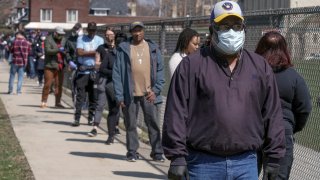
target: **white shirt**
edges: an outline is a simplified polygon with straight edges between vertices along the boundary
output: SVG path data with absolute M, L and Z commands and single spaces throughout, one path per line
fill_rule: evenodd
M 170 73 L 171 77 L 172 77 L 175 71 L 175 70 L 181 61 L 182 61 L 183 57 L 188 56 L 184 53 L 177 52 L 173 54 L 170 59 L 169 62 Z

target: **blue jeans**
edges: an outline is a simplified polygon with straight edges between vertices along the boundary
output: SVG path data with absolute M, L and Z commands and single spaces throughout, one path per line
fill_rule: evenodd
M 35 64 L 34 57 L 32 56 L 28 56 L 28 66 L 29 74 L 28 74 L 31 79 L 32 77 L 32 79 L 36 77 Z
M 22 66 L 18 66 L 14 64 L 11 64 L 10 70 L 9 87 L 9 91 L 7 92 L 12 93 L 13 91 L 13 87 L 15 78 L 15 74 L 18 73 L 17 91 L 17 94 L 21 93 L 21 90 L 23 81 L 24 71 L 24 67 Z
M 190 176 L 190 180 L 258 180 L 257 160 L 256 151 L 250 151 L 243 153 L 239 155 L 225 156 L 218 156 L 202 152 L 191 150 L 189 150 L 189 154 L 186 159 L 187 161 L 189 174 Z

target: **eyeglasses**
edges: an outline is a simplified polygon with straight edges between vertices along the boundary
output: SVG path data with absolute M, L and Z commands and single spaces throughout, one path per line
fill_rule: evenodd
M 233 29 L 235 31 L 242 31 L 244 28 L 244 24 L 237 24 L 231 25 L 223 24 L 219 24 L 221 25 L 216 25 L 215 28 L 219 31 L 230 31 L 228 30 Z

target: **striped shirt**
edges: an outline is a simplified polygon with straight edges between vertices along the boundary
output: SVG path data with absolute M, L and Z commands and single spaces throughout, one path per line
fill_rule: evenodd
M 27 40 L 23 38 L 17 37 L 14 41 L 12 47 L 12 63 L 18 66 L 26 66 L 27 64 L 28 54 L 30 53 L 31 49 L 31 45 Z

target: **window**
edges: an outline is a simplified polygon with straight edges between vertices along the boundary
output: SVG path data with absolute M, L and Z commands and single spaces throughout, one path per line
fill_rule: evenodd
M 40 21 L 43 22 L 52 22 L 52 10 L 50 9 L 41 9 L 40 12 Z
M 66 22 L 69 23 L 74 23 L 78 22 L 78 10 L 67 10 L 66 15 Z
M 106 16 L 110 13 L 110 9 L 94 9 L 94 15 L 97 16 Z

